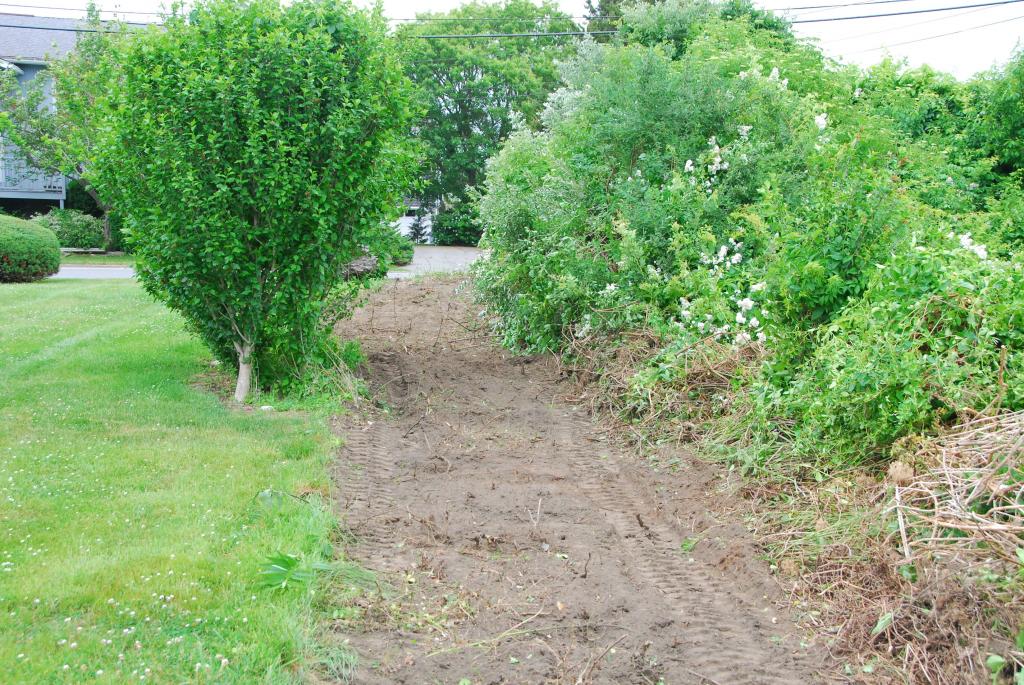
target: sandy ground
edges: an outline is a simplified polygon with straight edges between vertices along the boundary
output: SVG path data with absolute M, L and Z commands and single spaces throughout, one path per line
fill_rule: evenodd
M 361 655 L 356 683 L 539 683 L 605 683 L 727 685 L 825 682 L 824 654 L 794 627 L 785 599 L 732 508 L 739 506 L 722 471 L 680 452 L 678 469 L 657 471 L 620 445 L 611 429 L 562 398 L 572 390 L 549 358 L 516 357 L 494 346 L 458 279 L 391 282 L 338 330 L 343 336 L 360 340 L 369 359 L 366 375 L 381 405 L 338 418 L 334 427 L 344 442 L 335 469 L 338 512 L 354 539 L 348 553 L 376 572 L 390 590 L 365 599 L 363 621 L 338 625 Z

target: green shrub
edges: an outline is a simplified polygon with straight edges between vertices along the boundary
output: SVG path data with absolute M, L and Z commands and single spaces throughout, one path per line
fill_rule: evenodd
M 414 243 L 407 237 L 402 235 L 396 230 L 389 227 L 372 247 L 371 252 L 387 265 L 403 266 L 408 264 L 412 261 L 414 254 Z
M 103 220 L 73 209 L 52 209 L 49 213 L 35 217 L 35 221 L 52 231 L 57 237 L 62 247 L 88 249 L 97 249 L 105 247 L 103 237 Z
M 305 0 L 284 6 L 275 0 L 211 0 L 195 4 L 185 16 L 172 17 L 158 29 L 135 32 L 119 54 L 121 69 L 113 129 L 98 157 L 97 184 L 125 219 L 126 241 L 140 258 L 138 274 L 144 287 L 182 315 L 217 356 L 240 369 L 235 397 L 244 400 L 254 374 L 264 386 L 295 387 L 336 366 L 337 348 L 321 320 L 326 296 L 342 276 L 342 267 L 394 231 L 387 225 L 408 188 L 414 166 L 407 134 L 410 111 L 410 84 L 404 76 L 381 14 L 356 9 L 345 0 Z
M 431 232 L 433 243 L 437 245 L 452 245 L 475 246 L 479 243 L 482 231 L 478 214 L 475 206 L 471 202 L 456 200 L 433 217 Z
M 1024 406 L 1020 244 L 1024 213 L 1020 177 L 990 178 L 991 163 L 966 150 L 964 129 L 972 120 L 969 95 L 952 80 L 923 71 L 905 74 L 890 64 L 868 74 L 827 64 L 819 52 L 743 12 L 726 21 L 727 7 L 667 1 L 625 12 L 625 44 L 585 45 L 563 68 L 565 87 L 550 96 L 540 131 L 518 130 L 490 162 L 479 207 L 489 259 L 475 266 L 479 291 L 506 346 L 573 352 L 580 344 L 623 345 L 638 338 L 651 341 L 646 351 L 629 353 L 636 374 L 625 383 L 610 380 L 607 402 L 635 420 L 648 414 L 723 434 L 749 457 L 747 465 L 762 469 L 769 460 L 842 467 L 886 457 L 903 436 L 928 432 L 987 408 Z
M 54 233 L 48 229 L 36 223 L 8 216 L 0 216 L 0 282 L 27 282 L 41 279 L 57 272 L 60 265 L 60 245 Z
M 799 422 L 798 450 L 813 454 L 816 445 L 828 444 L 830 464 L 843 465 L 882 453 L 900 437 L 955 423 L 959 417 L 997 404 L 1010 409 L 1024 408 L 1024 273 L 1020 265 L 994 259 L 967 233 L 945 235 L 935 230 L 927 237 L 918 236 L 873 273 L 870 285 L 861 298 L 818 335 L 813 354 L 773 405 L 780 413 Z

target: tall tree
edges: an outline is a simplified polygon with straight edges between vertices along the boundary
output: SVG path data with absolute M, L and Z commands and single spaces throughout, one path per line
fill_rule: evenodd
M 426 36 L 566 32 L 580 29 L 555 3 L 547 0 L 538 6 L 527 0 L 508 0 L 497 4 L 469 3 L 449 12 L 418 14 L 418 21 L 398 27 L 407 76 L 416 84 L 423 113 L 416 125 L 416 133 L 425 146 L 426 160 L 421 196 L 425 204 L 435 206 L 442 215 L 454 206 L 465 212 L 467 189 L 481 184 L 485 163 L 511 131 L 518 115 L 529 125 L 536 124 L 547 96 L 558 84 L 557 60 L 567 58 L 574 50 L 572 37 L 430 38 Z M 479 228 L 473 229 L 470 242 L 479 237 Z
M 627 3 L 622 0 L 592 0 L 586 0 L 586 6 L 587 31 L 600 31 L 617 30 L 620 24 L 622 6 Z
M 128 224 L 127 240 L 139 256 L 139 274 L 145 288 L 180 313 L 222 360 L 238 367 L 236 400 L 245 400 L 255 376 L 276 385 L 307 381 L 318 365 L 333 366 L 332 343 L 323 319 L 325 298 L 342 277 L 342 267 L 393 230 L 386 223 L 405 191 L 412 162 L 407 141 L 410 85 L 401 70 L 382 15 L 355 9 L 347 0 L 300 0 L 284 7 L 276 0 L 211 0 L 198 2 L 185 17 L 133 36 L 119 55 L 122 72 L 114 110 L 113 133 L 99 151 L 100 188 L 109 191 Z
M 75 50 L 64 56 L 53 59 L 42 74 L 22 85 L 15 83 L 13 72 L 0 70 L 0 109 L 4 114 L 0 122 L 3 131 L 31 165 L 47 173 L 64 175 L 77 181 L 104 213 L 104 245 L 111 245 L 110 201 L 98 191 L 94 181 L 96 151 L 101 137 L 109 132 L 110 98 L 117 76 L 117 64 L 113 56 L 115 43 L 125 35 L 125 25 L 100 20 L 95 4 L 90 4 L 84 32 L 79 35 Z

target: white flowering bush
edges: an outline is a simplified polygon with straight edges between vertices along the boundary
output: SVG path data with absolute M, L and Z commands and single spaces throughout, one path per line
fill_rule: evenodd
M 563 69 L 565 87 L 550 98 L 542 131 L 519 130 L 491 162 L 480 205 L 490 257 L 477 267 L 478 289 L 507 345 L 533 350 L 616 350 L 641 337 L 647 346 L 617 355 L 633 366 L 628 382 L 609 382 L 607 402 L 631 418 L 679 419 L 710 431 L 730 422 L 755 446 L 749 464 L 756 467 L 779 450 L 780 434 L 797 446 L 802 461 L 843 464 L 881 457 L 901 437 L 940 426 L 994 401 L 1012 409 L 1024 406 L 1022 389 L 1000 379 L 1020 364 L 1015 314 L 997 298 L 1021 305 L 1012 291 L 1020 270 L 1012 249 L 1020 224 L 1020 194 L 1009 189 L 984 213 L 973 171 L 925 141 L 913 141 L 882 107 L 873 84 L 856 71 L 828 65 L 819 53 L 747 18 L 726 21 L 693 5 L 668 2 L 626 12 L 625 44 L 588 44 Z M 730 401 L 743 392 L 743 413 Z

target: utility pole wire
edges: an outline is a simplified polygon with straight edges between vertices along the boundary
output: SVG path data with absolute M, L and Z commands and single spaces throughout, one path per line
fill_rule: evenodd
M 478 34 L 449 34 L 427 35 L 418 35 L 413 37 L 424 39 L 468 39 L 491 38 L 529 38 L 544 37 L 577 36 L 608 35 L 617 34 L 618 30 L 602 30 L 596 31 L 535 32 L 521 33 L 500 33 Z
M 815 23 L 866 19 L 910 15 L 939 12 L 962 9 L 1003 5 L 1014 4 L 1024 1 L 1024 0 L 998 0 L 1000 1 L 939 8 L 935 8 L 903 11 L 899 12 L 853 16 L 795 20 L 789 23 L 796 24 Z
M 996 25 L 1024 19 L 1024 14 L 1019 16 L 1001 20 L 985 24 L 936 35 L 926 37 L 882 46 L 874 48 L 855 52 L 851 54 L 859 54 L 888 49 L 892 47 L 896 47 L 950 36 L 974 30 L 985 28 Z
M 535 32 L 521 33 L 444 34 L 412 36 L 421 39 L 459 39 L 526 38 L 580 36 L 613 35 L 619 33 L 617 29 L 594 31 Z M 1014 4 L 1024 2 L 1024 0 L 997 0 L 999 1 L 946 7 L 877 14 L 813 19 L 793 20 L 790 24 L 800 24 L 869 19 L 911 15 Z M 110 31 L 101 29 L 35 26 L 0 23 L 0 28 L 7 28 L 85 33 L 118 33 L 118 31 Z

